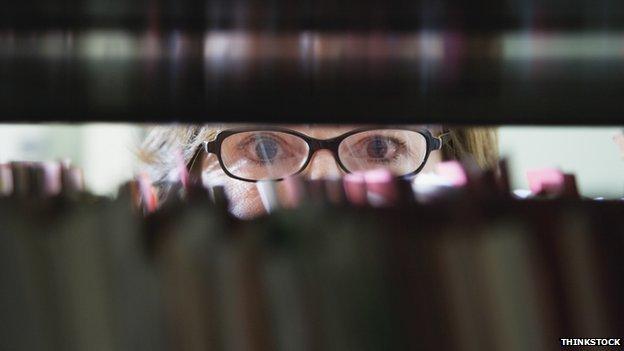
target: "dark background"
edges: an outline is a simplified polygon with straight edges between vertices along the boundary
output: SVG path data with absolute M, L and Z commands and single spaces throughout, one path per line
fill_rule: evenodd
M 316 1 L 120 1 L 70 1 L 23 1 L 6 3 L 0 13 L 0 121 L 8 122 L 68 121 L 197 122 L 306 122 L 510 124 L 622 124 L 621 95 L 624 89 L 624 2 L 607 0 L 585 1 Z M 427 36 L 434 38 L 442 53 L 435 60 L 418 50 L 406 48 Z M 239 53 L 232 47 L 236 34 L 246 36 L 247 50 Z M 565 47 L 560 54 L 545 56 L 539 53 L 558 41 Z M 523 38 L 525 44 L 511 53 L 506 48 L 512 38 Z M 220 35 L 221 50 L 206 45 L 214 35 Z M 338 49 L 331 52 L 332 42 L 339 42 Z

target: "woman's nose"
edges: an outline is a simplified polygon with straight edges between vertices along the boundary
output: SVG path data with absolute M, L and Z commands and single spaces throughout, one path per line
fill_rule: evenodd
M 313 156 L 305 170 L 304 169 L 303 175 L 312 180 L 316 179 L 329 178 L 337 178 L 341 176 L 342 172 L 339 166 L 334 158 L 332 154 L 329 150 L 318 150 Z

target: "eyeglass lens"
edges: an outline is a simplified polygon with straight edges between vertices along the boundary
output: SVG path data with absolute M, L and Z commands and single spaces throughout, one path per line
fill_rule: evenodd
M 345 168 L 352 172 L 384 168 L 396 175 L 404 175 L 415 171 L 421 166 L 425 159 L 427 150 L 427 142 L 424 136 L 417 132 L 405 130 L 381 129 L 361 132 L 352 135 L 344 139 L 340 145 L 338 151 L 339 157 Z
M 221 147 L 221 154 L 223 165 L 231 174 L 244 179 L 261 180 L 283 178 L 296 173 L 301 170 L 307 160 L 309 152 L 309 146 L 305 140 L 295 135 L 277 131 L 251 131 L 233 134 L 223 140 Z M 398 129 L 380 129 L 360 132 L 349 136 L 340 143 L 338 150 L 339 159 L 347 170 L 351 172 L 362 171 L 381 168 L 387 169 L 397 176 L 411 173 L 417 170 L 425 160 L 427 149 L 426 138 L 418 132 Z

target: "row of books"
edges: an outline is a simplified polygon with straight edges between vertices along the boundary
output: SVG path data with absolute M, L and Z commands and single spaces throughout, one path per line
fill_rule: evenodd
M 543 170 L 533 175 L 536 196 L 523 200 L 510 195 L 503 165 L 496 171 L 480 171 L 465 161 L 441 165 L 440 179 L 415 182 L 399 181 L 382 172 L 351 175 L 340 181 L 306 181 L 296 178 L 286 180 L 287 198 L 276 195 L 272 182 L 258 185 L 270 215 L 252 220 L 240 220 L 228 214 L 228 201 L 222 188 L 206 188 L 188 181 L 171 184 L 168 197 L 158 197 L 144 176 L 123 186 L 115 199 L 93 196 L 80 189 L 80 172 L 64 163 L 55 168 L 38 164 L 15 163 L 1 167 L 0 228 L 1 311 L 0 350 L 382 350 L 388 349 L 547 350 L 559 347 L 559 338 L 617 336 L 623 329 L 624 266 L 620 258 L 624 248 L 624 204 L 620 201 L 588 201 L 577 196 L 571 176 Z

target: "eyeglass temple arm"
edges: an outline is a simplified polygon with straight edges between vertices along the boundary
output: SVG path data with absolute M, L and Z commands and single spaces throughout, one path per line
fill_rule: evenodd
M 213 154 L 217 152 L 216 147 L 217 149 L 216 141 L 214 140 L 212 141 L 205 141 L 203 142 L 204 150 L 207 153 L 213 153 Z
M 450 138 L 450 132 L 446 132 L 446 133 L 441 134 L 436 137 L 433 137 L 433 144 L 432 146 L 433 150 L 438 150 L 442 149 L 442 147 Z

